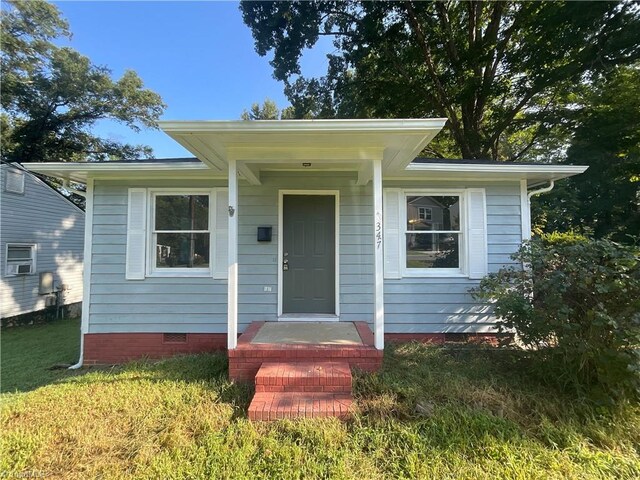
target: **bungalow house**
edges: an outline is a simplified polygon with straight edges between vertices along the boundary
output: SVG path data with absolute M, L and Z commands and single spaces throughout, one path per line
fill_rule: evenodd
M 56 307 L 80 311 L 79 305 L 83 297 L 83 261 L 85 214 L 81 209 L 43 181 L 17 164 L 1 163 L 0 168 L 0 317 L 5 325 L 33 319 L 33 314 L 39 314 L 48 308 L 57 315 Z
M 116 362 L 140 356 L 158 357 L 175 353 L 228 348 L 232 379 L 258 379 L 263 360 L 323 360 L 338 359 L 369 370 L 379 366 L 385 340 L 434 339 L 495 335 L 491 308 L 474 300 L 468 292 L 486 274 L 512 262 L 510 256 L 530 234 L 529 197 L 531 190 L 585 171 L 582 166 L 415 159 L 446 123 L 444 119 L 371 120 L 161 121 L 161 129 L 193 154 L 196 158 L 92 163 L 48 163 L 29 166 L 35 171 L 87 184 L 87 217 L 81 364 Z

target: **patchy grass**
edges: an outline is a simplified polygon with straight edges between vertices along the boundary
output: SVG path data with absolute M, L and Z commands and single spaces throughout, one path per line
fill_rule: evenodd
M 441 348 L 409 344 L 386 349 L 384 370 L 374 375 L 357 374 L 354 391 L 360 411 L 349 423 L 328 420 L 283 421 L 266 424 L 247 422 L 245 412 L 252 394 L 251 387 L 230 383 L 226 375 L 227 363 L 224 355 L 183 356 L 156 363 L 138 362 L 63 379 L 30 392 L 9 396 L 0 419 L 0 472 L 42 472 L 48 476 L 80 479 L 93 478 L 191 479 L 196 478 L 441 478 L 445 479 L 640 478 L 640 408 L 636 405 L 622 405 L 615 411 L 601 412 L 528 379 L 525 372 L 514 368 L 512 353 L 480 348 Z
M 0 334 L 0 392 L 27 391 L 68 376 L 72 373 L 63 368 L 51 368 L 57 366 L 76 364 L 79 356 L 80 332 L 80 319 L 64 319 L 45 324 L 29 326 L 21 326 L 9 328 L 3 328 Z

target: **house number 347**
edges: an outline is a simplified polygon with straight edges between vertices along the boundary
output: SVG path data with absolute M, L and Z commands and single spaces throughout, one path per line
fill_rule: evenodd
M 376 216 L 375 230 L 376 248 L 376 249 L 380 249 L 382 244 L 382 222 L 381 215 L 378 213 Z

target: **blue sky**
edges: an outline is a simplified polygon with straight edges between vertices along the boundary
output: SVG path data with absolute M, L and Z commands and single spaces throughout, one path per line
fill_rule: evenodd
M 283 93 L 283 84 L 273 79 L 268 57 L 260 57 L 255 51 L 250 29 L 244 25 L 237 2 L 211 1 L 207 2 L 149 1 L 125 2 L 92 2 L 58 1 L 54 2 L 69 23 L 73 38 L 67 44 L 87 56 L 96 64 L 109 67 L 117 79 L 126 69 L 135 70 L 149 88 L 160 94 L 167 106 L 163 120 L 229 120 L 238 119 L 242 111 L 253 103 L 271 98 L 281 107 L 288 105 Z M 186 151 L 162 132 L 145 130 L 138 134 L 113 122 L 100 122 L 94 130 L 98 135 L 132 143 L 151 145 L 157 158 L 189 155 Z M 319 76 L 326 72 L 326 53 L 331 50 L 330 41 L 325 41 L 322 45 L 305 53 L 302 64 L 304 76 Z

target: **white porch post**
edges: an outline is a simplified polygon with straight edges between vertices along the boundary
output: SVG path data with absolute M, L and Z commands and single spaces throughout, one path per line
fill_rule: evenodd
M 237 258 L 238 230 L 238 180 L 236 159 L 229 159 L 228 164 L 228 193 L 229 211 L 228 234 L 228 343 L 228 349 L 235 349 L 237 345 L 238 301 L 238 262 Z
M 528 189 L 527 180 L 520 180 L 521 196 L 521 237 L 523 241 L 531 239 L 531 222 L 530 201 L 528 195 Z
M 375 284 L 374 293 L 375 303 L 374 326 L 375 347 L 381 351 L 384 347 L 384 289 L 383 268 L 384 264 L 383 241 L 383 209 L 382 186 L 382 167 L 380 158 L 373 161 L 373 183 L 374 205 L 374 260 Z

